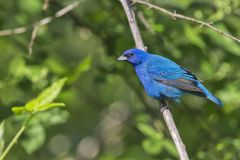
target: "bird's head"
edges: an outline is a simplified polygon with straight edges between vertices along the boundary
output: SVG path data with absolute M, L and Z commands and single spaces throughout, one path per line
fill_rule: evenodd
M 117 60 L 122 61 L 126 61 L 134 65 L 135 66 L 142 63 L 147 57 L 148 55 L 148 53 L 143 50 L 134 48 L 135 49 L 130 49 L 125 51 Z

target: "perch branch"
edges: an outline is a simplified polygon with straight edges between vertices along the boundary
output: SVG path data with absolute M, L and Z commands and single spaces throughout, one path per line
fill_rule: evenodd
M 157 10 L 172 17 L 173 19 L 177 19 L 177 18 L 193 22 L 195 23 L 200 24 L 201 27 L 205 26 L 224 36 L 229 38 L 239 43 L 240 43 L 240 39 L 229 34 L 230 33 L 223 32 L 225 31 L 220 30 L 212 25 L 214 23 L 212 22 L 205 22 L 191 17 L 185 16 L 181 14 L 175 13 L 177 12 L 172 12 L 166 9 L 156 5 L 150 3 L 142 0 L 132 0 L 133 3 L 137 3 L 142 4 L 149 7 L 150 8 Z
M 146 50 L 146 48 L 144 46 L 143 41 L 141 37 L 139 29 L 137 25 L 136 19 L 135 18 L 135 14 L 133 10 L 131 9 L 130 4 L 128 0 L 120 0 L 121 3 L 127 16 L 130 28 L 135 42 L 137 48 L 144 50 Z
M 165 100 L 161 102 L 162 107 L 160 109 L 161 113 L 162 111 L 163 116 L 171 135 L 177 149 L 179 156 L 181 160 L 189 160 L 185 147 L 179 134 L 178 129 L 177 129 L 171 113 L 169 109 L 166 104 Z M 142 49 L 146 49 L 144 46 L 139 30 L 137 24 L 134 13 L 131 7 L 129 0 L 120 0 L 121 3 L 125 11 L 132 33 L 135 43 L 137 48 Z

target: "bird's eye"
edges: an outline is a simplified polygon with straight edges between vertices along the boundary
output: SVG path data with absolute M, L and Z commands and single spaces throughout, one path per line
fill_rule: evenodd
M 132 53 L 130 53 L 129 56 L 130 57 L 134 56 L 134 54 Z

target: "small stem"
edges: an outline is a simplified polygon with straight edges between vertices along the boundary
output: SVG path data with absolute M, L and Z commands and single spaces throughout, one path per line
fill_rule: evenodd
M 26 127 L 33 116 L 33 114 L 31 114 L 27 120 L 26 118 L 26 120 L 23 124 L 21 128 L 19 129 L 17 133 L 11 141 L 3 152 L 1 156 L 0 155 L 0 160 L 3 160 L 14 145 L 15 144 L 16 144 L 19 138 L 25 130 L 26 128 Z
M 4 135 L 5 129 L 4 128 L 5 124 L 4 126 L 4 120 L 3 120 L 0 125 L 0 155 L 1 155 L 4 149 Z

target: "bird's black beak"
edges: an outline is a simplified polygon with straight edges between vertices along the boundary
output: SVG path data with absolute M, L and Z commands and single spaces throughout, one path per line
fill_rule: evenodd
M 128 58 L 125 56 L 123 55 L 117 58 L 119 59 L 116 60 L 121 61 L 126 61 Z

